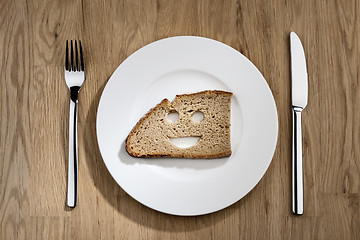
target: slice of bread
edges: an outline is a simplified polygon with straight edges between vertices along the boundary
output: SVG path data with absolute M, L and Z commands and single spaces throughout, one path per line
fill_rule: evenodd
M 230 131 L 230 119 L 231 101 L 232 93 L 218 90 L 209 90 L 190 94 L 177 95 L 173 103 L 166 99 L 163 100 L 146 114 L 134 127 L 126 139 L 126 150 L 131 156 L 147 158 L 154 157 L 195 158 L 216 158 L 227 157 L 231 155 Z M 180 148 L 171 143 L 170 138 L 180 138 L 182 137 L 201 137 L 196 145 L 186 148 Z M 178 119 L 174 122 L 170 122 L 167 118 L 167 113 L 178 112 Z M 199 122 L 192 120 L 194 112 L 201 112 L 204 118 Z

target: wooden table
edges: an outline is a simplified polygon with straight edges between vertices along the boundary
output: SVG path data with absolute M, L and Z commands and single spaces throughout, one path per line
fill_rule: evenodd
M 204 239 L 360 239 L 360 91 L 359 73 L 360 2 L 355 0 L 313 1 L 196 0 L 174 1 L 165 0 L 59 1 L 0 0 L 0 74 L 1 78 L 0 165 L 0 239 Z M 277 148 L 269 169 L 258 185 L 244 198 L 226 209 L 209 215 L 194 217 L 178 217 L 157 212 L 142 205 L 125 193 L 114 181 L 105 167 L 98 149 L 95 124 L 98 103 L 105 84 L 118 65 L 137 49 L 156 40 L 177 35 L 198 35 L 221 41 L 240 51 L 256 65 L 268 82 L 276 101 L 279 118 L 279 134 Z M 291 115 L 289 34 L 293 30 L 302 38 L 308 63 L 309 83 L 309 105 L 303 113 L 305 204 L 305 214 L 299 218 L 291 213 Z M 66 195 L 68 117 L 69 93 L 64 80 L 64 51 L 66 39 L 82 39 L 85 48 L 87 80 L 79 96 L 79 205 L 71 211 L 65 207 Z

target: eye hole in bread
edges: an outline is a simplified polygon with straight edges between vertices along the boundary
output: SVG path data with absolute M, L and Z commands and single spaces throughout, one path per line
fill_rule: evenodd
M 173 110 L 171 110 L 167 115 L 166 113 L 166 118 L 169 122 L 173 123 L 178 121 L 179 117 L 179 115 L 177 111 Z
M 204 118 L 204 114 L 200 111 L 197 111 L 193 113 L 192 116 L 192 120 L 196 123 L 200 123 Z

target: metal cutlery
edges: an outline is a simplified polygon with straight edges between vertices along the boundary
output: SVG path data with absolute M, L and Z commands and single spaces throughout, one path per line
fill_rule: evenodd
M 294 214 L 302 215 L 304 210 L 303 189 L 303 176 L 302 143 L 301 113 L 306 106 L 308 101 L 308 80 L 306 64 L 306 60 L 302 44 L 298 36 L 293 32 L 291 32 L 290 37 L 291 63 L 292 94 L 292 116 L 293 120 L 292 141 L 292 210 Z
M 69 88 L 70 92 L 70 106 L 69 129 L 69 144 L 68 167 L 68 175 L 67 198 L 67 206 L 73 208 L 77 205 L 78 172 L 78 160 L 77 127 L 78 94 L 85 80 L 85 67 L 82 48 L 81 41 L 74 41 L 70 40 L 70 49 L 69 46 L 69 41 L 66 41 L 65 68 L 65 77 L 66 83 Z

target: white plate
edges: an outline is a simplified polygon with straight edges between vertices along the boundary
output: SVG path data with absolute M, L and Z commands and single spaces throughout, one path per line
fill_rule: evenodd
M 236 50 L 218 41 L 200 37 L 181 36 L 164 39 L 145 46 L 128 57 L 115 71 L 108 82 L 102 94 L 98 109 L 97 122 L 97 134 L 99 147 L 105 164 L 115 181 L 132 197 L 146 206 L 165 213 L 177 215 L 198 215 L 210 213 L 224 208 L 236 202 L 247 194 L 260 180 L 266 171 L 272 159 L 277 141 L 278 127 L 277 110 L 271 91 L 262 75 L 250 61 Z M 232 155 L 228 158 L 207 160 L 203 159 L 139 159 L 131 157 L 125 151 L 124 142 L 128 134 L 139 119 L 151 108 L 165 98 L 173 100 L 176 94 L 195 92 L 209 89 L 225 90 L 233 92 L 232 102 L 231 135 Z

